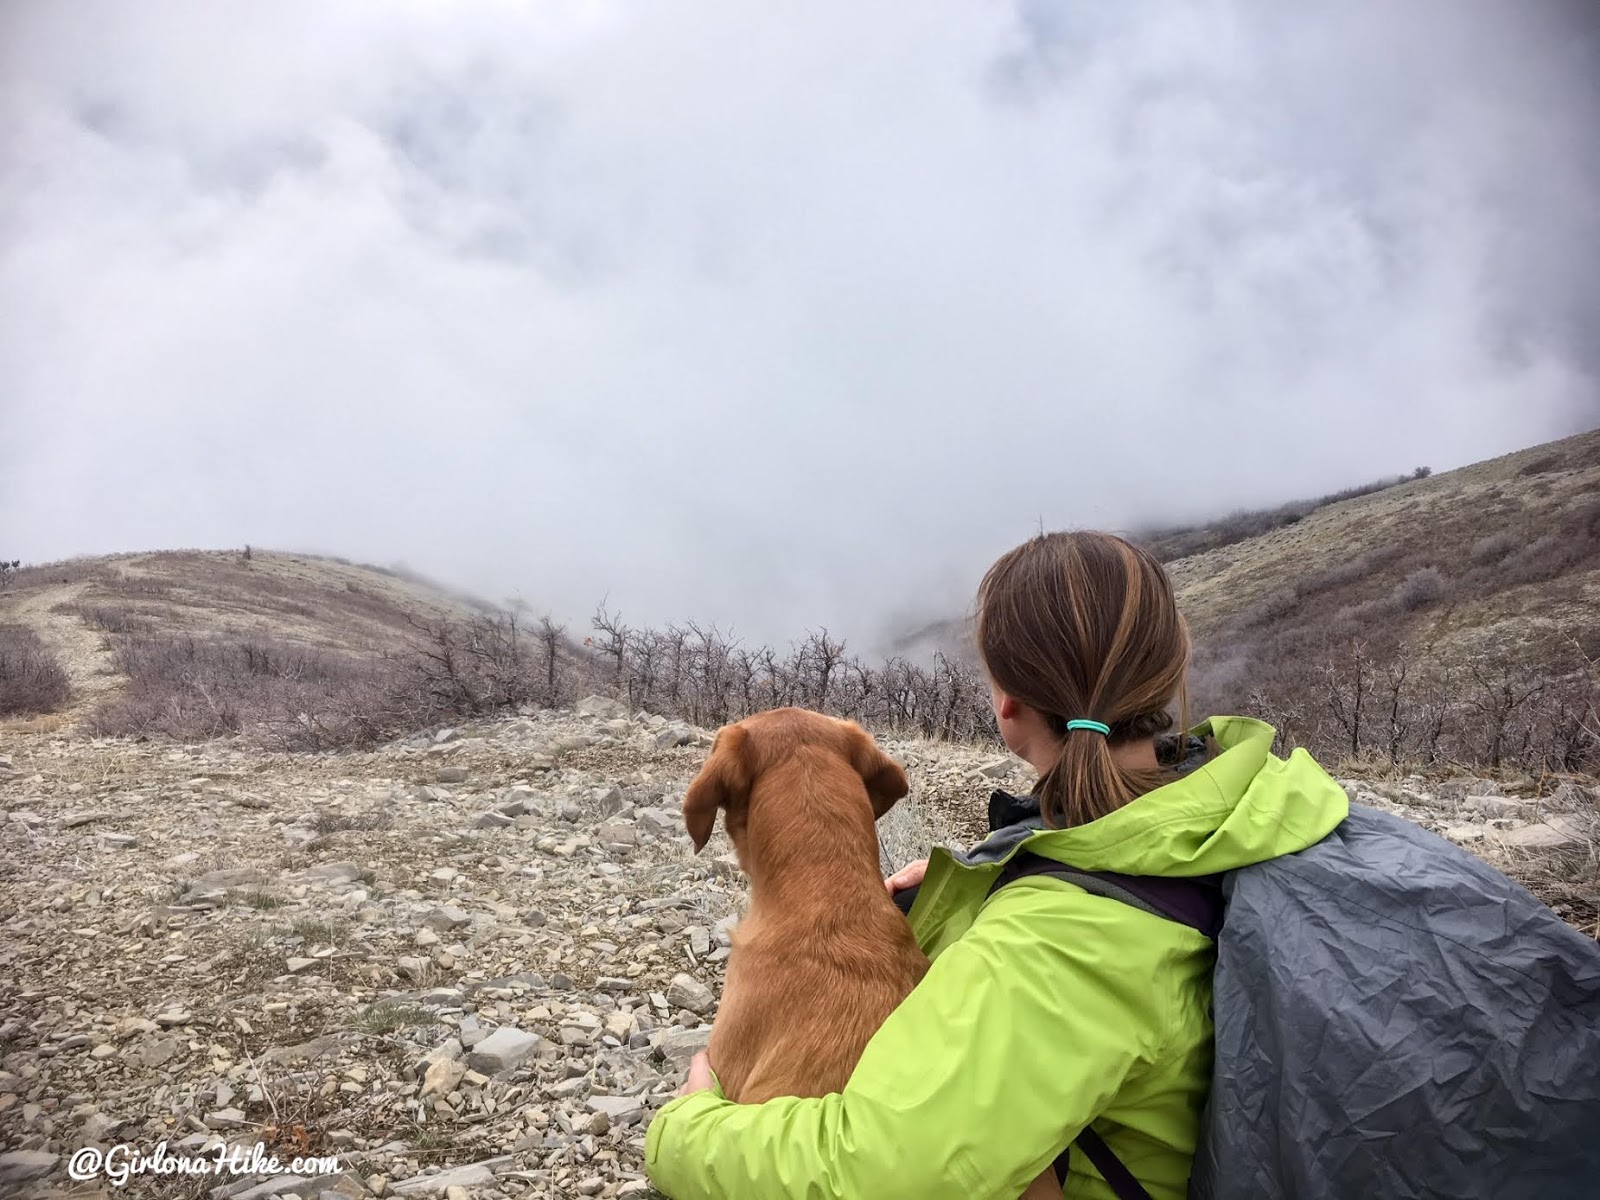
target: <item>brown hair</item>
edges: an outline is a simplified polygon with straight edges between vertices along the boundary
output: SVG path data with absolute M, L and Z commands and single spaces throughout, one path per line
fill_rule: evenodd
M 1125 768 L 1111 755 L 1113 745 L 1171 730 L 1173 701 L 1187 724 L 1186 676 L 1190 652 L 1189 638 L 1165 570 L 1151 554 L 1119 537 L 1097 532 L 1059 532 L 1040 535 L 1005 554 L 987 572 L 978 590 L 977 645 L 990 679 L 1005 693 L 1039 712 L 1062 742 L 1059 759 L 1034 785 L 1045 824 L 1054 827 L 1084 824 L 1169 781 L 1165 771 Z M 1071 719 L 1090 719 L 1111 726 L 1109 737 L 1092 730 L 1067 730 Z

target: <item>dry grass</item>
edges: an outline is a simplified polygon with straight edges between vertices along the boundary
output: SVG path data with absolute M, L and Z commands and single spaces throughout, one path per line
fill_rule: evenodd
M 1600 844 L 1591 842 L 1588 846 L 1539 856 L 1527 855 L 1507 865 L 1507 872 L 1531 891 L 1573 926 L 1600 940 Z
M 70 719 L 60 713 L 36 717 L 0 719 L 0 729 L 12 733 L 39 736 L 56 734 L 65 730 Z
M 375 1035 L 387 1034 L 406 1027 L 434 1024 L 437 1019 L 429 1010 L 418 1005 L 395 1002 L 379 1002 L 362 1009 L 356 1019 L 356 1027 L 363 1032 Z

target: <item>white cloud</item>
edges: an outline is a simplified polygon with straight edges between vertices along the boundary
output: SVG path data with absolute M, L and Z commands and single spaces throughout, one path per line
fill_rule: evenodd
M 1599 292 L 1577 249 L 1600 235 L 1593 32 L 1488 3 L 1391 6 L 1150 3 L 1080 10 L 1045 4 L 527 4 L 50 4 L 9 5 L 0 34 L 0 229 L 0 522 L 8 550 L 30 559 L 173 544 L 311 547 L 414 566 L 581 621 L 603 593 L 631 619 L 702 618 L 774 638 L 823 622 L 865 636 L 889 615 L 960 604 L 989 560 L 1037 525 L 1118 525 L 1312 493 L 1426 463 L 1440 469 L 1593 424 L 1598 350 L 1577 340 Z

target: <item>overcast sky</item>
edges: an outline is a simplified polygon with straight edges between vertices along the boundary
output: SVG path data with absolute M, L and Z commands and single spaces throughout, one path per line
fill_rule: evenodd
M 1439 470 L 1600 424 L 1600 54 L 1584 0 L 1056 3 L 711 0 L 695 4 L 4 0 L 0 19 L 0 551 L 32 561 L 129 549 L 252 544 L 394 562 L 582 624 L 603 594 L 634 623 L 693 617 L 778 641 L 825 622 L 866 649 L 890 624 L 963 607 L 987 562 L 1043 525 L 1115 527 L 1303 496 L 1428 464 Z

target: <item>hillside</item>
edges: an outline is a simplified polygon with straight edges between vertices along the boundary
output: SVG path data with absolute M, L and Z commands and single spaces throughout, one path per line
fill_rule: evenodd
M 1600 650 L 1600 430 L 1318 508 L 1283 528 L 1167 564 L 1197 641 L 1249 630 L 1254 639 L 1317 624 L 1358 628 L 1380 619 L 1392 636 L 1430 639 L 1439 653 L 1460 657 L 1493 647 L 1539 663 L 1561 655 L 1575 638 L 1594 657 Z M 1418 571 L 1438 571 L 1438 584 L 1389 605 L 1382 603 Z
M 34 642 L 64 673 L 65 702 L 37 707 L 48 716 L 28 722 L 28 708 L 19 709 L 27 727 L 45 731 L 73 725 L 86 732 L 162 732 L 177 736 L 233 731 L 266 711 L 306 705 L 374 680 L 391 657 L 443 623 L 461 624 L 484 618 L 489 606 L 414 576 L 330 558 L 258 551 L 171 551 L 76 559 L 11 571 L 0 594 L 0 629 L 9 631 L 12 646 Z
M 1599 430 L 1318 508 L 1283 528 L 1168 563 L 1196 643 L 1195 702 L 1201 711 L 1246 710 L 1273 720 L 1297 743 L 1328 754 L 1571 771 L 1600 769 L 1600 488 Z
M 715 725 L 767 708 L 798 704 L 857 719 L 876 730 L 909 731 L 955 739 L 993 738 L 986 694 L 970 670 L 958 664 L 865 663 L 823 628 L 780 648 L 751 645 L 691 620 L 656 628 L 632 626 L 600 604 L 581 639 L 544 617 L 536 621 L 395 573 L 334 560 L 257 552 L 252 554 L 173 552 L 75 560 L 0 574 L 0 730 L 166 738 L 186 743 L 234 733 L 276 750 L 364 749 L 402 735 L 496 712 L 559 707 L 600 689 L 636 707 Z
M 1600 771 L 1600 486 L 1600 429 L 1438 475 L 1420 473 L 1266 511 L 1229 514 L 1213 523 L 1132 535 L 1164 560 L 1194 638 L 1191 713 L 1242 712 L 1270 719 L 1284 733 L 1284 746 L 1301 745 L 1337 760 L 1368 758 L 1440 765 L 1454 763 L 1555 771 Z M 895 649 L 912 657 L 936 651 L 974 661 L 968 620 L 955 617 L 909 633 Z

